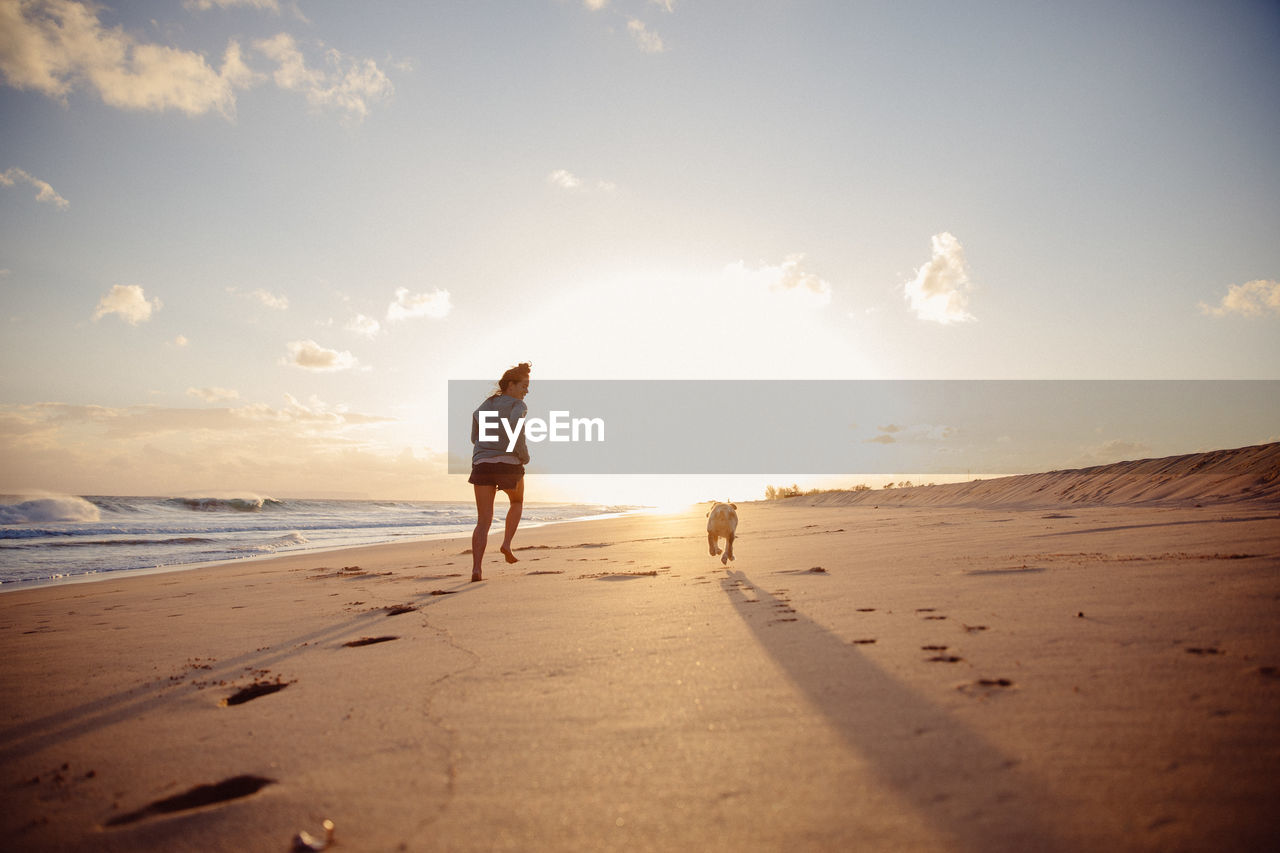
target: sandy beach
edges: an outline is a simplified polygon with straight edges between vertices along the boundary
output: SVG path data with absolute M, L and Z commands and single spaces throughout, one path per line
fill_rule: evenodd
M 555 525 L 520 532 L 516 565 L 505 565 L 492 544 L 484 583 L 470 584 L 466 540 L 399 543 L 148 576 L 20 590 L 0 595 L 1 847 L 17 850 L 280 851 L 332 819 L 337 849 L 354 851 L 607 850 L 1265 850 L 1280 839 L 1274 787 L 1280 765 L 1280 506 L 1275 497 L 1277 444 L 1223 458 L 1164 460 L 1160 469 L 1092 468 L 1065 495 L 1019 478 L 948 497 L 928 488 L 740 504 L 736 561 L 727 567 L 706 553 L 703 506 L 679 513 Z M 1133 495 L 1134 477 L 1147 477 L 1148 491 Z

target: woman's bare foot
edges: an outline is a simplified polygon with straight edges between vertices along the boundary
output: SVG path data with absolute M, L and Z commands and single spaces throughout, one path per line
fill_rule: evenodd
M 473 571 L 471 578 L 471 582 L 479 582 L 483 580 L 482 575 L 480 571 Z
M 500 548 L 507 563 L 512 564 L 517 563 L 518 559 L 514 555 L 508 547 L 504 546 Z

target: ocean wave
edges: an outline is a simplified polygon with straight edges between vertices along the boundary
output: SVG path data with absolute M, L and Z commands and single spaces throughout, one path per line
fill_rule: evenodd
M 138 504 L 140 499 L 109 496 L 86 496 L 85 499 L 104 512 L 111 514 L 141 514 L 145 512 L 144 508 Z
M 204 512 L 232 511 L 237 512 L 257 512 L 267 509 L 283 507 L 285 502 L 271 498 L 251 495 L 235 497 L 182 497 L 170 499 L 170 503 L 193 510 Z
M 292 531 L 288 533 L 271 540 L 265 544 L 275 548 L 304 544 L 310 541 L 307 537 L 297 531 Z
M 225 543 L 225 553 L 232 555 L 270 554 L 282 550 L 299 547 L 312 541 L 299 532 L 294 531 L 265 541 L 249 542 L 238 544 Z
M 18 499 L 11 502 L 0 504 L 0 524 L 23 524 L 65 522 L 96 522 L 101 518 L 98 507 L 82 498 L 73 496 L 49 496 L 36 498 Z

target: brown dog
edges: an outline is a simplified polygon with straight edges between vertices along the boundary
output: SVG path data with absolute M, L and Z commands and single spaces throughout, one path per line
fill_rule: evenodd
M 721 555 L 721 550 L 718 546 L 718 541 L 722 536 L 726 541 L 725 547 L 721 561 L 726 566 L 728 561 L 734 560 L 733 547 L 738 519 L 735 504 L 716 502 L 708 513 L 707 532 L 709 551 L 711 556 Z

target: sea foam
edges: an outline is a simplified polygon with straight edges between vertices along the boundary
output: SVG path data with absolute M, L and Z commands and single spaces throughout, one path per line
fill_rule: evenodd
M 0 506 L 0 524 L 20 524 L 66 522 L 95 522 L 100 520 L 100 512 L 97 506 L 79 497 L 69 496 L 22 497 L 3 497 Z

